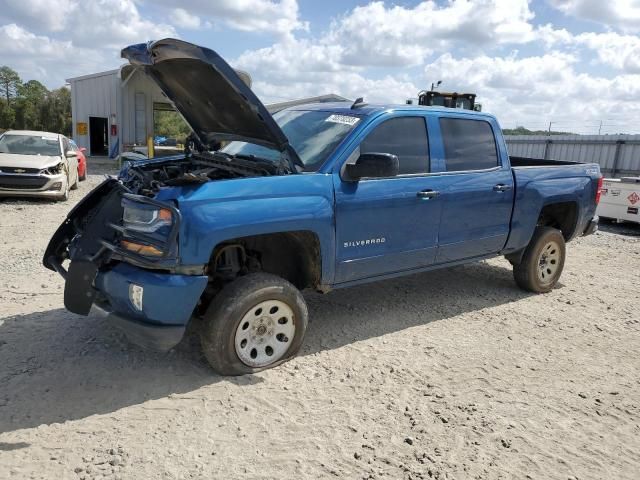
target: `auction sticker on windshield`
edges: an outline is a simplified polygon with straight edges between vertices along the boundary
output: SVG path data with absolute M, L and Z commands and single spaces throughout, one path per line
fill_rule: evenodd
M 332 114 L 324 121 L 328 122 L 337 123 L 353 126 L 361 119 L 359 117 L 351 116 L 346 115 Z

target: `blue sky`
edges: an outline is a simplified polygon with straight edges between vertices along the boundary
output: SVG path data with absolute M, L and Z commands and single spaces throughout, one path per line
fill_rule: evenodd
M 351 98 L 362 96 L 373 102 L 403 102 L 434 81 L 443 79 L 443 89 L 476 92 L 485 110 L 497 115 L 504 127 L 524 125 L 530 128 L 542 128 L 554 121 L 554 128 L 596 134 L 601 121 L 603 133 L 640 132 L 640 0 L 458 0 L 389 2 L 285 0 L 183 0 L 178 6 L 173 0 L 4 0 L 0 15 L 0 62 L 17 70 L 24 79 L 38 79 L 50 87 L 61 86 L 67 78 L 120 66 L 119 50 L 128 44 L 171 36 L 214 48 L 234 66 L 251 72 L 255 90 L 265 103 L 332 92 Z

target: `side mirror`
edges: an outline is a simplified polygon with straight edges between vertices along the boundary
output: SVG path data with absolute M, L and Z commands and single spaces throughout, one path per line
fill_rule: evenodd
M 81 147 L 80 149 L 80 153 L 81 152 L 83 153 L 87 151 L 87 148 L 83 147 Z
M 65 154 L 65 157 L 68 158 L 77 157 L 77 152 L 76 152 L 72 150 L 68 150 Z
M 355 163 L 346 165 L 345 172 L 349 180 L 356 181 L 362 178 L 380 178 L 393 177 L 397 175 L 399 171 L 399 164 L 397 155 L 385 153 L 362 153 Z

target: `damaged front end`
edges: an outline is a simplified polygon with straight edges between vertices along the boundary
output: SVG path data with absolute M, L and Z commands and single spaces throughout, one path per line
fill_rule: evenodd
M 98 273 L 122 263 L 149 270 L 177 274 L 184 273 L 180 266 L 178 240 L 182 218 L 176 200 L 159 201 L 156 197 L 160 190 L 173 187 L 196 188 L 201 184 L 218 180 L 275 175 L 290 173 L 285 160 L 281 164 L 253 159 L 243 159 L 219 152 L 206 152 L 157 159 L 126 164 L 117 179 L 109 178 L 93 190 L 71 211 L 52 237 L 43 259 L 44 266 L 61 274 L 65 279 L 64 304 L 69 311 L 86 316 L 94 303 L 104 303 L 96 284 Z M 192 269 L 186 269 L 193 275 Z
M 172 270 L 178 263 L 178 248 L 177 241 L 181 218 L 179 210 L 171 202 L 161 202 L 145 196 L 135 194 L 121 181 L 111 178 L 106 180 L 82 200 L 70 213 L 54 234 L 45 252 L 43 260 L 44 266 L 59 273 L 65 278 L 64 303 L 68 311 L 87 316 L 93 303 L 100 300 L 94 282 L 100 268 L 121 261 L 144 268 Z M 65 267 L 67 259 L 70 263 Z

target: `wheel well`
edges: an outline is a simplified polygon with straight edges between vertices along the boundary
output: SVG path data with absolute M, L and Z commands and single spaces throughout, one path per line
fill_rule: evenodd
M 292 231 L 244 237 L 228 240 L 216 246 L 212 254 L 209 264 L 209 276 L 214 280 L 220 277 L 225 283 L 240 275 L 256 271 L 261 271 L 277 275 L 287 280 L 301 290 L 305 288 L 313 288 L 320 284 L 321 274 L 321 253 L 319 240 L 315 233 L 307 231 Z
M 573 236 L 576 229 L 578 212 L 577 204 L 574 202 L 563 202 L 544 206 L 537 221 L 537 226 L 549 226 L 560 230 L 566 241 L 570 240 Z
M 568 241 L 573 237 L 576 230 L 578 210 L 576 202 L 561 202 L 544 206 L 537 220 L 536 226 L 548 226 L 560 230 L 565 240 Z M 507 260 L 513 265 L 519 264 L 526 249 L 524 248 L 506 255 Z

